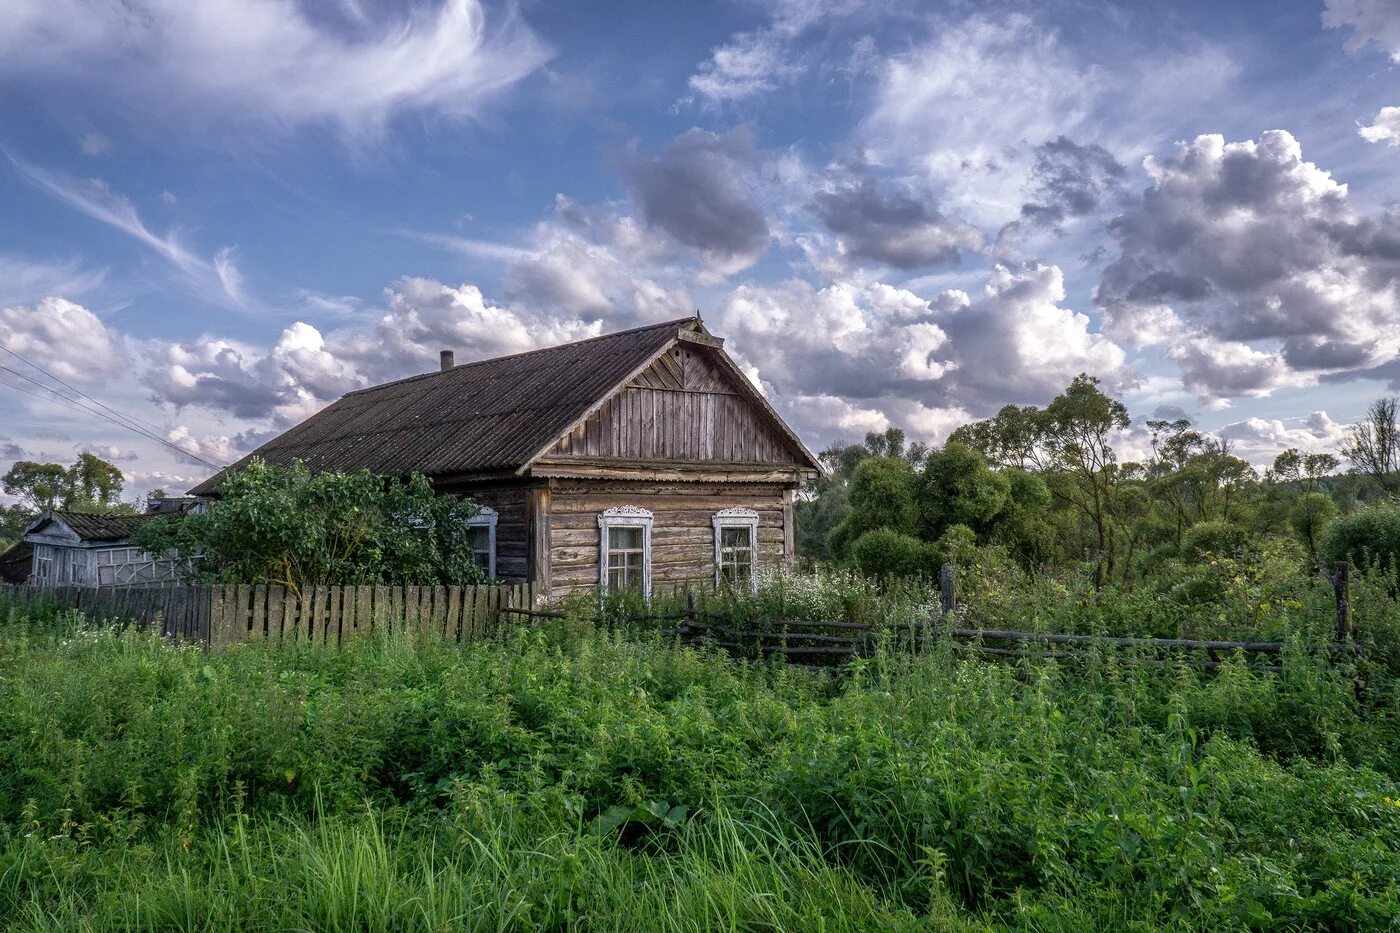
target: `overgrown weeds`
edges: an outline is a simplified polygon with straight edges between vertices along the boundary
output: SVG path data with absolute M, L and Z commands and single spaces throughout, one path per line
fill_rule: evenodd
M 806 929 L 1274 927 L 1377 928 L 1400 912 L 1400 762 L 1393 685 L 1377 678 L 1358 699 L 1355 667 L 1330 661 L 1294 635 L 1282 676 L 1258 674 L 1233 661 L 1215 676 L 1100 649 L 1075 664 L 1030 660 L 1004 664 L 961 659 L 947 643 L 862 660 L 843 680 L 676 647 L 659 634 L 609 632 L 567 623 L 466 647 L 413 639 L 368 639 L 345 648 L 245 646 L 212 656 L 134 633 L 87 629 L 70 617 L 37 626 L 13 617 L 0 634 L 0 913 L 27 929 Z M 790 589 L 777 611 L 830 608 Z

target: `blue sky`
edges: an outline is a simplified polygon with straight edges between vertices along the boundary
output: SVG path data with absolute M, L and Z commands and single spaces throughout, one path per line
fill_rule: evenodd
M 13 351 L 0 368 L 0 456 L 66 459 L 87 448 L 118 460 L 133 492 L 183 487 L 352 388 L 433 368 L 439 347 L 476 359 L 699 311 L 813 447 L 895 423 L 928 442 L 1007 403 L 1044 403 L 1080 370 L 1097 374 L 1140 417 L 1185 412 L 1259 464 L 1286 445 L 1332 450 L 1365 405 L 1400 380 L 1400 3 L 1390 0 L 1199 3 L 905 3 L 844 0 L 620 3 L 320 0 L 9 0 L 0 28 L 0 344 Z M 144 436 L 54 400 L 50 376 L 140 421 Z M 1140 429 L 1122 440 L 1125 453 L 1141 447 Z

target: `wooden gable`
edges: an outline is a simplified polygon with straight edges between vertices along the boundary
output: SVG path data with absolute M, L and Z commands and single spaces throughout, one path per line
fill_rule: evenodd
M 761 410 L 709 356 L 709 350 L 682 341 L 662 355 L 652 365 L 603 402 L 601 407 L 557 442 L 545 456 L 549 458 L 610 458 L 634 460 L 785 464 L 803 464 L 805 458 Z

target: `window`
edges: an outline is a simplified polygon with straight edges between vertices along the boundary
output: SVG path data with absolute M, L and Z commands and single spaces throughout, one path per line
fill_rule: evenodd
M 600 588 L 606 593 L 616 593 L 632 589 L 649 598 L 651 585 L 651 533 L 653 518 L 651 511 L 631 506 L 619 506 L 607 510 L 599 515 L 600 539 Z
M 468 534 L 473 560 L 491 579 L 496 577 L 496 532 L 498 513 L 490 507 L 481 506 L 476 514 L 469 519 Z
M 41 582 L 47 582 L 51 580 L 53 575 L 53 560 L 51 548 L 42 546 L 35 548 L 34 559 L 34 577 Z
M 751 590 L 756 590 L 757 536 L 758 515 L 754 510 L 743 508 L 731 508 L 720 511 L 713 516 L 715 559 L 715 585 L 717 589 L 724 585 L 746 587 Z

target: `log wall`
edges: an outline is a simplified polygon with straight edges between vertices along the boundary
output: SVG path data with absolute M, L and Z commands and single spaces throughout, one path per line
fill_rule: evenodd
M 758 567 L 773 567 L 792 558 L 786 547 L 785 506 L 786 486 L 774 484 L 652 483 L 592 480 L 556 481 L 551 488 L 549 524 L 549 593 L 552 600 L 579 590 L 597 589 L 601 546 L 598 515 L 608 508 L 625 505 L 646 508 L 654 514 L 651 545 L 653 591 L 688 582 L 712 586 L 714 570 L 713 515 L 723 508 L 745 507 L 758 512 Z

